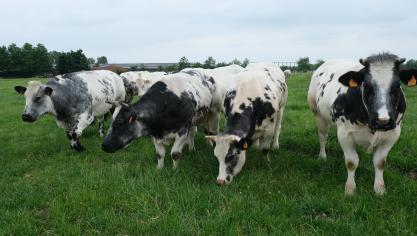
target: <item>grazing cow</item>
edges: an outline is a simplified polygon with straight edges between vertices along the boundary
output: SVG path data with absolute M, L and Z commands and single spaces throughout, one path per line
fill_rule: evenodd
M 286 81 L 288 79 L 289 79 L 292 73 L 291 70 L 288 69 L 284 71 Z
M 375 170 L 374 191 L 378 194 L 385 194 L 383 171 L 387 155 L 400 136 L 402 118 L 406 108 L 405 98 L 400 85 L 400 81 L 413 87 L 416 83 L 417 70 L 401 70 L 399 65 L 405 61 L 392 54 L 384 53 L 385 54 L 374 55 L 358 62 L 342 61 L 329 61 L 320 66 L 313 74 L 308 94 L 308 103 L 315 116 L 320 142 L 320 158 L 326 159 L 325 145 L 327 141 L 329 126 L 333 124 L 337 126 L 337 136 L 344 153 L 346 167 L 348 172 L 348 176 L 345 188 L 345 193 L 350 195 L 354 193 L 356 186 L 354 178 L 359 159 L 355 146 L 359 145 L 363 147 L 369 152 L 373 152 L 373 162 Z
M 139 101 L 131 105 L 124 105 L 113 121 L 102 145 L 102 149 L 106 152 L 111 153 L 126 146 L 134 139 L 144 136 L 152 136 L 156 152 L 158 163 L 157 168 L 160 169 L 164 167 L 165 146 L 173 142 L 173 146 L 171 150 L 171 156 L 173 160 L 173 167 L 176 168 L 182 152 L 183 145 L 188 142 L 188 136 L 193 137 L 194 127 L 204 119 L 208 112 L 212 101 L 212 94 L 214 91 L 214 80 L 200 73 L 178 73 L 176 74 L 166 75 L 159 81 L 152 85 Z
M 214 153 L 219 162 L 219 174 L 217 178 L 217 183 L 221 185 L 230 183 L 234 177 L 239 173 L 245 162 L 245 152 L 254 140 L 259 142 L 259 148 L 267 155 L 272 143 L 274 148 L 279 148 L 279 135 L 284 108 L 287 98 L 288 92 L 284 74 L 279 67 L 271 63 L 254 63 L 248 65 L 246 70 L 236 75 L 237 77 L 227 91 L 224 99 L 223 106 L 224 112 L 226 116 L 226 128 L 223 134 L 212 136 L 205 136 L 215 144 Z
M 71 144 L 71 148 L 80 151 L 84 148 L 80 143 L 79 139 L 84 129 L 92 123 L 95 117 L 100 119 L 100 135 L 103 135 L 103 116 L 108 113 L 112 106 L 105 101 L 114 101 L 123 102 L 125 99 L 125 90 L 122 78 L 110 71 L 102 70 L 96 70 L 94 71 L 84 71 L 65 74 L 54 77 L 43 84 L 37 81 L 31 81 L 27 88 L 22 86 L 16 86 L 15 90 L 25 97 L 25 108 L 21 119 L 26 122 L 33 122 L 45 114 L 50 114 L 56 118 L 56 122 L 58 126 L 64 129 Z
M 205 131 L 206 134 L 211 135 L 217 134 L 219 130 L 219 126 L 220 114 L 222 110 L 222 105 L 227 89 L 233 81 L 235 77 L 233 75 L 243 72 L 244 68 L 238 65 L 233 64 L 228 66 L 220 67 L 214 69 L 192 68 L 183 69 L 182 72 L 189 73 L 196 72 L 201 73 L 205 75 L 214 79 L 215 83 L 215 91 L 213 95 L 213 99 L 212 104 L 206 120 L 204 121 Z
M 124 78 L 125 84 L 129 85 L 125 87 L 127 87 L 132 89 L 133 90 L 132 94 L 134 94 L 132 96 L 136 95 L 141 96 L 155 83 L 160 80 L 163 76 L 167 74 L 166 72 L 158 72 L 138 71 L 133 71 L 129 72 L 126 72 L 119 75 Z

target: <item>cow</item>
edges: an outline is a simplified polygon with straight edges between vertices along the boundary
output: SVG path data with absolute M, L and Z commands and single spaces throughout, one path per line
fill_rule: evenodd
M 387 156 L 390 150 L 399 138 L 401 130 L 401 123 L 406 107 L 406 101 L 400 83 L 402 82 L 409 86 L 415 86 L 417 70 L 401 70 L 400 65 L 406 60 L 389 53 L 383 53 L 370 56 L 357 62 L 351 61 L 328 61 L 322 65 L 313 73 L 308 93 L 308 103 L 315 117 L 320 143 L 320 159 L 326 159 L 326 153 L 325 148 L 328 136 L 329 127 L 333 125 L 337 126 L 337 137 L 343 151 L 348 175 L 345 187 L 345 194 L 350 195 L 354 194 L 356 187 L 355 178 L 355 171 L 359 163 L 359 159 L 355 146 L 359 145 L 365 148 L 369 153 L 373 153 L 373 162 L 375 171 L 374 190 L 376 194 L 383 195 L 385 191 L 383 172 Z
M 121 73 L 120 76 L 125 79 L 124 80 L 127 86 L 125 86 L 132 89 L 132 96 L 136 95 L 141 96 L 155 83 L 163 76 L 167 74 L 166 72 L 159 72 L 137 71 L 132 71 L 130 72 Z
M 197 72 L 205 75 L 214 79 L 215 83 L 215 91 L 213 95 L 213 100 L 207 118 L 204 122 L 205 133 L 209 135 L 214 135 L 218 133 L 219 129 L 219 125 L 220 115 L 222 111 L 222 105 L 227 89 L 233 81 L 235 77 L 233 75 L 241 72 L 245 69 L 238 65 L 233 64 L 228 66 L 220 67 L 214 69 L 192 68 L 187 68 L 182 70 L 182 72 L 189 73 Z
M 194 127 L 203 121 L 209 110 L 213 96 L 215 81 L 211 78 L 199 73 L 180 73 L 165 75 L 157 82 L 151 86 L 138 102 L 131 105 L 124 104 L 112 122 L 109 130 L 102 144 L 102 148 L 105 152 L 112 153 L 126 146 L 135 139 L 146 136 L 152 137 L 155 148 L 158 163 L 156 168 L 161 169 L 164 167 L 165 145 L 173 144 L 171 151 L 171 156 L 173 160 L 173 169 L 177 168 L 184 144 L 188 142 L 188 136 L 194 137 Z
M 44 115 L 49 114 L 54 117 L 58 126 L 64 129 L 70 142 L 71 148 L 77 151 L 82 151 L 83 147 L 79 140 L 83 130 L 91 124 L 95 117 L 99 119 L 99 127 L 100 136 L 104 136 L 103 129 L 104 114 L 105 116 L 113 106 L 105 102 L 110 101 L 124 102 L 126 93 L 122 78 L 115 73 L 104 70 L 96 70 L 94 71 L 84 71 L 71 73 L 60 75 L 50 79 L 45 83 L 37 81 L 29 81 L 28 87 L 16 86 L 14 88 L 17 92 L 25 97 L 25 106 L 24 111 L 21 116 L 24 122 L 34 122 Z
M 235 176 L 241 171 L 246 159 L 246 150 L 251 146 L 252 142 L 259 142 L 259 149 L 267 155 L 272 145 L 274 149 L 279 147 L 279 137 L 281 126 L 281 122 L 288 94 L 288 90 L 285 81 L 285 76 L 281 69 L 276 65 L 272 63 L 253 63 L 248 65 L 244 71 L 236 75 L 236 78 L 227 90 L 223 103 L 223 110 L 226 116 L 226 125 L 224 133 L 217 135 L 210 135 L 205 137 L 214 143 L 214 154 L 218 160 L 219 164 L 219 173 L 217 179 L 218 185 L 230 184 Z
M 291 70 L 288 69 L 284 71 L 286 81 L 288 79 L 289 79 L 292 73 Z

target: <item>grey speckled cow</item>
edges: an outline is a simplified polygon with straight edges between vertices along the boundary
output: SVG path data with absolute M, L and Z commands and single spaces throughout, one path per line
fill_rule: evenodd
M 121 77 L 110 71 L 98 70 L 96 71 L 84 71 L 71 73 L 57 76 L 49 80 L 43 84 L 37 81 L 30 81 L 27 88 L 22 86 L 16 86 L 15 89 L 18 93 L 24 95 L 25 99 L 25 107 L 22 116 L 22 120 L 26 122 L 34 122 L 45 114 L 50 114 L 56 118 L 57 125 L 64 129 L 71 143 L 71 148 L 80 151 L 84 148 L 80 143 L 79 139 L 84 129 L 92 123 L 95 117 L 100 119 L 100 135 L 103 136 L 103 117 L 113 106 L 106 102 L 111 101 L 123 102 L 125 99 L 125 89 L 123 81 Z

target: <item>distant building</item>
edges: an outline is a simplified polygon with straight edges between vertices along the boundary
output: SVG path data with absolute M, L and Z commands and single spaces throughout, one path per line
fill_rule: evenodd
M 177 63 L 115 63 L 111 64 L 107 64 L 103 65 L 95 66 L 92 67 L 93 70 L 108 70 L 112 71 L 116 73 L 121 73 L 129 71 L 131 68 L 135 68 L 138 70 L 156 71 L 161 67 L 165 68 L 165 67 L 174 65 Z

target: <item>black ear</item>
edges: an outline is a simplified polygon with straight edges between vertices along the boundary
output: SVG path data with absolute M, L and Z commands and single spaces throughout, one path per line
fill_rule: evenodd
M 26 87 L 20 86 L 15 86 L 14 88 L 16 92 L 22 95 L 25 93 L 26 89 Z
M 49 96 L 51 96 L 51 95 L 53 91 L 53 89 L 49 87 L 45 87 L 44 90 L 45 94 Z
M 252 142 L 252 140 L 248 138 L 243 138 L 238 141 L 240 142 L 235 142 L 235 146 L 239 149 L 242 150 L 246 150 L 251 146 Z
M 356 88 L 360 86 L 360 85 L 364 80 L 364 74 L 360 72 L 352 71 L 350 71 L 346 73 L 339 78 L 339 82 L 348 87 L 352 88 Z
M 412 87 L 416 86 L 417 82 L 417 69 L 404 69 L 406 70 L 401 70 L 399 74 L 400 76 L 400 80 L 405 84 L 410 87 Z

